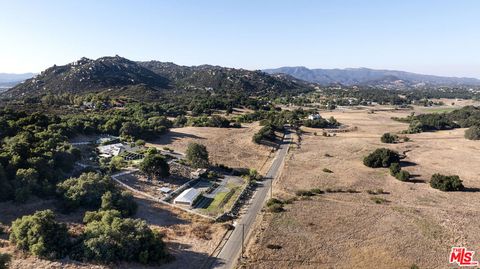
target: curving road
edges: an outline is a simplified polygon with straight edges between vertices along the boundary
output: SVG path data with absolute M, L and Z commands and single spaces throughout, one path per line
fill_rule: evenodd
M 260 212 L 270 191 L 272 181 L 278 176 L 281 167 L 289 148 L 291 137 L 289 130 L 287 130 L 284 139 L 270 168 L 262 185 L 259 185 L 252 199 L 249 207 L 247 208 L 245 213 L 238 219 L 234 229 L 219 251 L 217 256 L 211 257 L 216 259 L 209 264 L 206 268 L 218 268 L 227 269 L 234 268 L 242 251 L 242 237 L 244 236 L 245 241 L 244 243 L 245 247 L 252 227 L 255 222 L 257 216 Z

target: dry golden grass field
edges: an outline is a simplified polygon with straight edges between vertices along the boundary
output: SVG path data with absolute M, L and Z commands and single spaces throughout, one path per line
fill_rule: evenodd
M 476 251 L 480 250 L 480 226 L 477 222 L 480 217 L 480 143 L 463 139 L 464 129 L 407 135 L 412 141 L 395 144 L 382 144 L 379 137 L 386 132 L 397 132 L 407 128 L 407 124 L 394 121 L 390 117 L 404 117 L 412 112 L 381 109 L 370 115 L 366 110 L 348 110 L 320 113 L 326 118 L 333 116 L 342 123 L 359 128 L 354 132 L 339 133 L 331 137 L 324 137 L 319 130 L 305 128 L 300 147 L 291 149 L 285 163 L 283 173 L 274 186 L 274 195 L 284 199 L 295 197 L 295 190 L 317 188 L 324 190 L 339 188 L 353 192 L 325 193 L 306 199 L 299 199 L 285 206 L 285 211 L 281 213 L 265 213 L 251 240 L 247 255 L 246 268 L 410 268 L 414 263 L 421 268 L 452 268 L 447 261 L 452 246 L 464 246 Z M 389 175 L 388 169 L 372 169 L 363 165 L 362 158 L 378 147 L 387 147 L 406 154 L 403 168 L 414 176 L 412 183 L 402 182 Z M 436 172 L 446 174 L 458 174 L 469 191 L 448 193 L 433 189 L 428 184 L 431 175 Z M 372 197 L 382 197 L 387 201 L 378 205 L 372 201 Z M 372 195 L 366 191 L 382 189 L 384 194 Z M 429 109 L 415 108 L 416 114 Z M 323 168 L 330 169 L 333 173 L 324 173 Z M 272 249 L 271 244 L 280 249 Z M 313 135 L 315 131 L 320 135 Z
M 272 148 L 265 146 L 256 144 L 252 142 L 252 136 L 262 127 L 255 123 L 250 124 L 242 124 L 243 128 L 223 128 L 201 127 L 195 127 L 173 128 L 165 135 L 156 141 L 146 145 L 149 146 L 155 146 L 161 148 L 165 146 L 180 152 L 185 152 L 187 147 L 188 143 L 193 142 L 204 144 L 209 152 L 210 162 L 220 164 L 224 164 L 234 168 L 252 168 L 256 169 L 260 172 L 265 173 L 268 169 L 275 152 L 272 152 Z

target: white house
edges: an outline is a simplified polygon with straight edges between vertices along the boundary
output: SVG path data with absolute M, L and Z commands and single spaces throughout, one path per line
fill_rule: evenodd
M 309 120 L 317 120 L 321 118 L 320 114 L 316 113 L 318 114 L 310 114 L 308 117 Z
M 103 144 L 107 143 L 112 142 L 119 139 L 119 137 L 112 136 L 110 135 L 106 135 L 101 137 L 96 140 L 96 143 L 100 145 Z
M 108 158 L 112 157 L 117 156 L 126 150 L 123 144 L 122 143 L 118 143 L 116 144 L 106 145 L 97 147 L 98 150 L 100 154 L 99 156 L 101 157 Z
M 174 199 L 173 203 L 176 204 L 192 206 L 192 205 L 194 201 L 201 193 L 200 189 L 190 188 L 184 191 Z

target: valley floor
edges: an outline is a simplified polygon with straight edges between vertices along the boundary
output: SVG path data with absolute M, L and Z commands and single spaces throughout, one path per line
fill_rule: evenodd
M 342 123 L 359 128 L 355 131 L 337 134 L 331 137 L 324 137 L 319 130 L 305 128 L 300 147 L 291 150 L 282 175 L 274 185 L 274 195 L 285 199 L 295 197 L 295 191 L 302 189 L 350 189 L 352 193 L 326 193 L 307 199 L 298 199 L 285 207 L 285 211 L 281 213 L 265 213 L 248 249 L 246 262 L 242 265 L 247 268 L 410 268 L 414 263 L 421 268 L 449 268 L 448 257 L 453 246 L 464 246 L 478 252 L 480 243 L 480 227 L 476 222 L 480 216 L 480 154 L 480 143 L 463 139 L 464 129 L 407 135 L 412 141 L 395 144 L 382 144 L 379 138 L 384 132 L 397 132 L 407 128 L 407 124 L 394 121 L 390 117 L 405 117 L 412 112 L 384 109 L 371 114 L 366 110 L 348 110 L 320 113 L 326 118 L 333 116 Z M 385 147 L 407 154 L 402 166 L 415 177 L 410 183 L 398 181 L 388 173 L 388 169 L 371 169 L 362 164 L 363 157 L 375 149 Z M 445 193 L 431 188 L 428 182 L 433 173 L 458 174 L 463 181 L 468 191 Z M 371 197 L 382 197 L 388 201 L 381 204 L 374 203 Z M 371 195 L 366 191 L 382 189 L 385 194 Z M 333 173 L 324 173 L 323 168 L 331 169 Z M 417 113 L 425 110 L 416 108 Z

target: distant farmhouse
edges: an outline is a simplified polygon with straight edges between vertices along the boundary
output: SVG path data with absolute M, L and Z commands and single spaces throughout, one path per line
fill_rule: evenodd
M 98 156 L 105 158 L 110 158 L 116 156 L 117 156 L 125 151 L 125 147 L 122 143 L 119 143 L 115 144 L 105 145 L 97 147 L 98 150 L 100 155 Z

